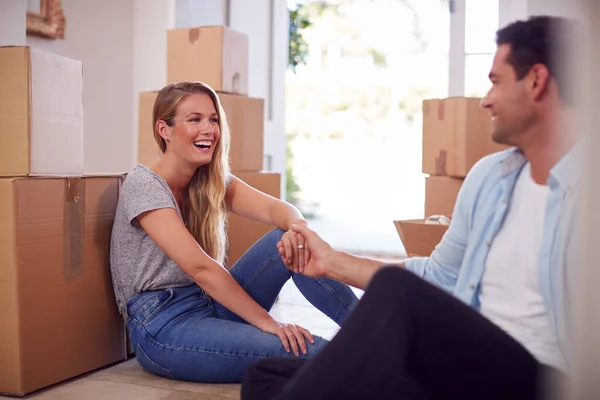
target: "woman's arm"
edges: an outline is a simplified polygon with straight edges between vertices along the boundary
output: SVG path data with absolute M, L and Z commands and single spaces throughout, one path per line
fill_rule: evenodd
M 277 226 L 279 228 L 286 231 L 279 244 L 282 258 L 287 267 L 297 273 L 303 273 L 306 264 L 311 256 L 308 248 L 299 248 L 304 246 L 304 238 L 291 230 L 291 225 L 308 225 L 306 221 L 299 210 L 291 204 L 273 197 L 254 188 L 237 178 L 233 178 L 226 194 L 226 202 L 228 209 L 232 212 L 251 219 Z
M 153 240 L 173 261 L 214 299 L 226 308 L 261 330 L 279 336 L 288 353 L 291 346 L 297 355 L 298 346 L 305 352 L 306 346 L 305 342 L 296 336 L 289 338 L 290 328 L 275 321 L 255 300 L 250 297 L 225 268 L 208 255 L 199 245 L 186 228 L 175 210 L 170 208 L 163 208 L 142 213 L 137 218 L 142 227 Z M 306 337 L 310 339 L 310 333 Z M 297 335 L 295 331 L 291 332 Z
M 292 224 L 299 224 L 306 225 L 307 223 L 299 210 L 291 204 L 264 193 L 250 186 L 241 180 L 234 177 L 228 188 L 225 199 L 228 210 L 236 214 L 258 221 L 270 224 L 286 231 L 290 230 Z

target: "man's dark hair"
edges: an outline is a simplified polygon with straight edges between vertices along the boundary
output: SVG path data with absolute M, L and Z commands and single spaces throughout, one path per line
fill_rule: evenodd
M 548 68 L 550 75 L 557 84 L 561 97 L 570 104 L 574 101 L 573 92 L 568 74 L 574 71 L 567 71 L 567 66 L 571 68 L 571 64 L 583 62 L 580 58 L 573 58 L 576 44 L 580 44 L 579 25 L 568 19 L 561 17 L 539 16 L 532 16 L 527 20 L 514 22 L 497 31 L 496 38 L 496 45 L 510 45 L 510 52 L 506 60 L 513 68 L 518 80 L 523 79 L 535 64 L 542 64 Z

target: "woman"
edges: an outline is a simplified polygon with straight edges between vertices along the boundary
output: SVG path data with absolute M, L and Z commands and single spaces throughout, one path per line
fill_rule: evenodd
M 292 262 L 297 273 L 304 264 L 303 238 L 290 230 L 291 224 L 307 224 L 300 212 L 291 205 L 255 190 L 229 173 L 228 156 L 230 138 L 225 116 L 216 93 L 207 85 L 197 82 L 183 82 L 167 86 L 158 93 L 153 112 L 154 136 L 164 155 L 150 168 L 138 164 L 123 183 L 116 213 L 111 241 L 111 269 L 118 306 L 126 318 L 131 341 L 139 363 L 150 372 L 167 378 L 203 382 L 240 382 L 247 367 L 259 359 L 276 356 L 292 356 L 309 357 L 320 350 L 327 341 L 311 335 L 305 328 L 276 321 L 268 313 L 284 283 L 291 277 L 299 289 L 308 300 L 339 325 L 348 314 L 356 297 L 347 285 L 326 279 L 314 279 L 289 271 L 279 255 L 277 243 L 300 250 Z M 271 224 L 278 228 L 264 236 L 228 271 L 224 266 L 226 247 L 226 211 Z

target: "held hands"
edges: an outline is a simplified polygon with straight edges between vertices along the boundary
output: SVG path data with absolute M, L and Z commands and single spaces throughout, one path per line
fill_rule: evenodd
M 307 353 L 306 339 L 312 344 L 316 343 L 312 335 L 308 330 L 298 325 L 281 323 L 273 319 L 271 319 L 262 329 L 264 332 L 273 334 L 279 337 L 286 351 L 289 353 L 291 348 L 295 355 L 300 356 L 299 351 L 302 351 L 302 354 L 306 355 Z
M 300 234 L 290 230 L 283 234 L 277 245 L 280 254 L 287 268 L 296 273 L 304 273 L 305 266 L 310 258 L 310 251 L 306 244 L 305 238 Z
M 314 231 L 303 225 L 292 225 L 291 230 L 282 235 L 282 239 L 277 245 L 280 254 L 287 268 L 296 273 L 300 273 L 312 277 L 322 277 L 326 276 L 326 268 L 331 262 L 331 258 L 334 252 L 330 245 L 317 235 Z M 284 237 L 289 234 L 289 236 L 296 235 L 296 245 L 290 244 L 286 246 L 285 241 L 289 239 Z M 289 238 L 290 243 L 293 238 Z

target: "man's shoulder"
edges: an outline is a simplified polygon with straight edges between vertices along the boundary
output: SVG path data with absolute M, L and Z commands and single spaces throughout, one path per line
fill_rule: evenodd
M 505 150 L 487 155 L 478 160 L 474 165 L 469 172 L 469 175 L 486 175 L 498 173 L 502 174 L 502 167 L 503 163 L 511 157 L 518 150 L 515 148 L 510 148 Z
M 487 155 L 476 162 L 467 175 L 462 186 L 466 196 L 473 198 L 490 191 L 494 190 L 498 185 L 506 176 L 506 171 L 511 168 L 506 164 L 514 161 L 520 164 L 520 157 L 514 153 L 519 151 L 515 148 L 509 149 Z

